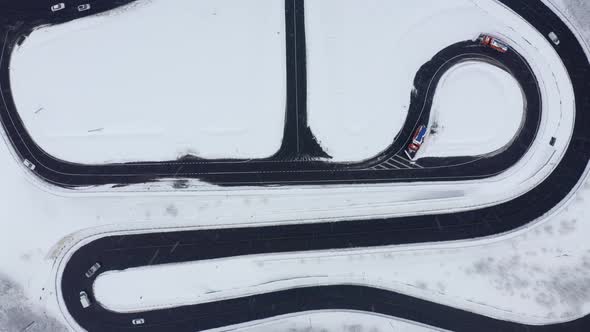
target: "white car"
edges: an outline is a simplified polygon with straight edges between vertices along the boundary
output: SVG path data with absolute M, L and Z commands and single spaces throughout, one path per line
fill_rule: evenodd
M 559 45 L 560 43 L 560 41 L 556 33 L 554 32 L 550 32 L 548 35 L 548 36 L 552 42 L 556 45 Z
M 132 322 L 133 325 L 143 325 L 145 322 L 146 321 L 142 318 L 136 318 L 138 319 L 133 319 Z
M 65 4 L 63 3 L 58 3 L 56 4 L 55 4 L 50 7 L 52 12 L 56 12 L 64 9 L 65 8 Z
M 84 309 L 89 307 L 91 304 L 91 302 L 86 292 L 85 291 L 81 291 L 80 294 L 80 300 L 81 304 Z
M 34 171 L 36 167 L 34 164 L 27 159 L 24 159 L 23 164 L 32 171 Z
M 81 12 L 89 10 L 91 7 L 91 5 L 89 4 L 82 4 L 77 7 L 78 12 Z
M 91 266 L 85 274 L 85 275 L 87 278 L 91 278 L 101 267 L 101 264 L 98 262 L 97 262 Z

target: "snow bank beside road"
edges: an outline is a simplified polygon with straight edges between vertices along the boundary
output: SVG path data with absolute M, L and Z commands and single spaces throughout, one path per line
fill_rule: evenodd
M 486 154 L 494 152 L 510 144 L 522 125 L 525 103 L 521 89 L 517 81 L 507 72 L 490 64 L 478 62 L 465 62 L 449 70 L 441 79 L 437 88 L 433 104 L 430 121 L 431 131 L 418 157 L 473 156 Z
M 37 30 L 14 52 L 11 64 L 11 81 L 17 109 L 34 140 L 51 155 L 69 161 L 84 163 L 170 160 L 188 154 L 206 158 L 260 158 L 272 155 L 280 147 L 284 125 L 285 101 L 285 60 L 284 5 L 281 1 L 269 0 L 250 1 L 226 0 L 175 1 L 153 0 L 117 14 L 88 18 L 57 26 Z

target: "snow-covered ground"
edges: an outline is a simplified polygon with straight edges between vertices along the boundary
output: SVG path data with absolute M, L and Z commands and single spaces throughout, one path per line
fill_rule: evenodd
M 254 322 L 238 328 L 227 328 L 211 330 L 211 332 L 231 331 L 248 332 L 274 332 L 278 331 L 299 332 L 378 332 L 382 331 L 395 332 L 427 332 L 433 330 L 427 327 L 408 322 L 403 321 L 392 318 L 349 311 L 324 311 L 305 314 L 286 316 L 270 321 Z
M 506 11 L 490 6 L 490 2 L 480 1 L 477 11 L 487 13 L 489 22 L 502 21 L 504 27 L 519 26 L 518 34 L 511 28 L 506 30 L 516 47 L 530 45 L 524 40 L 535 42 L 535 48 L 526 48 L 519 50 L 536 64 L 535 70 L 541 81 L 546 110 L 543 114 L 543 121 L 538 140 L 527 155 L 512 169 L 498 176 L 481 181 L 430 184 L 424 183 L 363 186 L 359 196 L 359 187 L 342 186 L 330 188 L 323 187 L 289 188 L 245 188 L 239 191 L 210 186 L 202 187 L 191 187 L 183 192 L 174 188 L 175 181 L 150 184 L 147 189 L 151 191 L 175 191 L 177 195 L 194 195 L 187 192 L 198 188 L 200 199 L 206 201 L 205 195 L 220 197 L 230 194 L 236 197 L 265 197 L 266 204 L 262 208 L 255 205 L 234 204 L 234 200 L 227 200 L 223 209 L 202 211 L 200 205 L 176 196 L 163 198 L 159 196 L 143 197 L 138 192 L 146 191 L 145 186 L 131 186 L 121 189 L 150 210 L 144 215 L 135 215 L 133 211 L 123 211 L 117 208 L 109 209 L 104 217 L 147 222 L 157 222 L 161 225 L 170 225 L 167 214 L 157 203 L 165 201 L 172 211 L 177 211 L 174 221 L 175 226 L 194 225 L 194 215 L 199 215 L 202 222 L 216 224 L 223 220 L 233 223 L 288 222 L 314 222 L 320 220 L 338 220 L 346 218 L 368 218 L 372 216 L 395 216 L 411 214 L 467 209 L 486 206 L 511 199 L 529 190 L 545 177 L 557 163 L 568 141 L 572 122 L 573 95 L 566 75 L 559 59 L 544 38 L 520 20 L 506 15 Z M 241 219 L 231 218 L 236 210 L 242 211 L 246 218 Z M 559 139 L 553 149 L 547 143 L 553 135 Z M 463 0 L 447 3 L 452 9 L 458 4 L 464 4 Z M 357 1 L 348 3 L 363 9 L 363 2 Z M 426 51 L 433 51 L 426 58 L 437 52 L 438 48 L 433 49 L 426 47 Z M 128 229 L 124 226 L 110 228 L 114 230 Z M 90 196 L 84 196 L 90 202 L 97 202 Z M 448 40 L 440 44 L 448 45 L 455 41 Z M 408 74 L 409 83 L 413 80 L 413 75 Z M 425 52 L 421 47 L 418 54 Z M 468 36 L 460 36 L 460 41 Z M 41 187 L 47 191 L 52 188 Z M 453 10 L 448 15 L 455 15 Z M 69 204 L 65 199 L 63 204 Z
M 510 144 L 521 127 L 524 116 L 524 101 L 523 94 L 517 81 L 507 72 L 490 64 L 478 62 L 465 62 L 454 67 L 443 76 L 436 91 L 431 114 L 429 135 L 417 157 L 474 156 L 495 152 Z
M 448 195 L 465 196 L 467 192 L 416 185 L 411 192 L 373 186 L 360 191 L 356 188 L 327 191 L 297 189 L 287 193 L 276 190 L 246 190 L 233 193 L 223 192 L 160 194 L 142 194 L 66 195 L 43 189 L 26 178 L 21 166 L 14 161 L 7 144 L 0 146 L 0 183 L 4 199 L 0 204 L 0 244 L 0 271 L 6 275 L 0 277 L 6 286 L 0 287 L 0 331 L 22 330 L 33 321 L 37 322 L 26 331 L 66 330 L 53 317 L 63 322 L 55 291 L 56 258 L 82 235 L 90 235 L 104 229 L 140 228 L 197 225 L 208 227 L 226 225 L 235 222 L 268 223 L 279 220 L 308 222 L 316 218 L 335 218 L 400 214 L 402 198 L 423 200 L 424 206 L 443 202 Z M 289 271 L 295 265 L 304 272 L 320 266 L 318 260 L 334 268 L 345 264 L 348 268 L 341 277 L 359 282 L 368 282 L 358 271 L 367 267 L 373 276 L 378 276 L 375 266 L 390 267 L 386 277 L 375 282 L 406 293 L 492 315 L 528 321 L 564 320 L 587 313 L 589 302 L 587 272 L 589 248 L 586 234 L 590 232 L 590 225 L 584 222 L 590 197 L 589 181 L 565 210 L 529 230 L 487 242 L 470 242 L 429 246 L 398 247 L 331 254 L 272 256 L 243 260 L 254 271 L 268 271 L 271 266 Z M 319 327 L 314 318 L 319 316 L 306 314 L 249 328 L 245 331 L 290 331 L 293 326 L 296 330 L 309 331 L 309 325 L 303 325 L 312 318 L 312 326 Z M 339 313 L 342 326 L 326 322 L 328 331 L 371 331 L 372 326 L 380 326 L 379 317 L 360 315 L 353 318 L 361 327 L 348 327 L 354 322 L 343 324 L 350 313 Z M 236 260 L 218 261 L 226 267 L 235 264 Z M 249 291 L 239 284 L 234 292 Z M 83 229 L 85 233 L 66 236 Z M 561 102 L 559 97 L 548 105 Z M 191 289 L 198 289 L 203 285 L 193 285 Z M 515 304 L 523 305 L 515 310 Z M 236 214 L 243 216 L 238 221 Z
M 478 5 L 478 1 L 458 0 L 446 1 L 430 0 L 408 1 L 317 0 L 306 2 L 306 15 L 308 46 L 309 124 L 324 149 L 337 161 L 350 161 L 366 159 L 376 155 L 390 145 L 402 127 L 408 110 L 414 77 L 418 69 L 436 53 L 456 42 L 471 39 L 483 32 L 502 32 L 519 40 L 518 32 L 510 29 L 510 22 L 500 15 L 494 15 Z M 499 100 L 521 92 L 509 79 L 491 70 L 486 70 L 468 90 L 451 95 L 454 103 L 440 110 L 440 126 L 444 128 L 431 151 L 432 155 L 468 155 L 504 146 L 516 134 L 512 124 L 506 128 L 505 134 L 489 135 L 485 132 L 474 143 L 486 142 L 484 146 L 464 149 L 473 146 L 470 139 L 463 145 L 458 144 L 456 137 L 465 132 L 464 127 L 472 125 L 476 133 L 479 128 L 466 120 L 485 114 L 475 122 L 487 123 L 488 128 L 501 127 L 503 118 L 486 114 L 489 108 L 475 109 L 469 93 L 479 86 L 492 89 L 486 97 Z M 512 104 L 501 103 L 498 108 L 504 107 L 501 115 L 509 115 L 508 121 L 521 117 L 522 107 L 514 109 L 518 102 L 518 97 Z M 464 70 L 447 76 L 448 86 L 454 81 L 465 84 L 462 80 L 473 78 Z M 454 20 L 462 24 L 448 24 Z M 450 144 L 448 151 L 442 144 Z M 499 84 L 507 84 L 502 90 Z
M 543 324 L 574 319 L 590 313 L 590 290 L 588 286 L 590 269 L 590 244 L 587 240 L 590 224 L 584 221 L 590 196 L 590 180 L 584 186 L 565 210 L 525 231 L 499 238 L 428 246 L 392 247 L 370 249 L 255 256 L 134 269 L 101 275 L 95 284 L 96 297 L 107 307 L 117 311 L 124 311 L 209 301 L 249 294 L 306 286 L 338 284 L 342 283 L 368 285 L 393 290 L 495 317 L 533 324 Z
M 260 158 L 272 155 L 281 145 L 285 113 L 285 39 L 284 2 L 272 0 L 246 1 L 238 0 L 179 0 L 172 5 L 166 0 L 138 1 L 130 9 L 37 30 L 14 52 L 11 64 L 11 82 L 17 108 L 34 140 L 51 155 L 69 161 L 84 163 L 171 160 L 186 155 L 193 155 L 205 158 Z
M 61 159 L 83 163 L 171 160 L 187 154 L 207 158 L 260 158 L 272 155 L 280 146 L 283 130 L 285 101 L 284 24 L 282 3 L 268 0 L 256 2 L 230 0 L 182 1 L 172 6 L 163 0 L 139 1 L 133 9 L 37 30 L 14 52 L 11 67 L 13 91 L 18 110 L 34 140 L 49 153 Z M 308 46 L 309 124 L 320 143 L 335 161 L 357 161 L 372 157 L 389 146 L 404 124 L 416 71 L 436 53 L 452 43 L 472 38 L 482 32 L 510 31 L 503 17 L 493 16 L 469 0 L 438 1 L 423 0 L 404 3 L 374 0 L 369 4 L 359 0 L 306 1 L 306 17 Z M 490 116 L 483 107 L 474 112 L 472 100 L 453 96 L 452 109 L 437 112 L 440 131 L 427 155 L 468 155 L 504 146 L 514 134 L 507 125 L 505 135 L 474 135 L 477 144 L 459 144 L 457 139 L 472 122 L 465 121 L 483 113 L 490 129 L 503 118 Z M 492 88 L 486 96 L 496 100 L 509 100 L 518 91 L 509 80 L 489 73 L 480 79 L 483 87 Z M 498 105 L 504 115 L 518 117 L 521 110 L 511 111 L 515 105 Z M 460 72 L 448 75 L 447 80 L 463 82 Z M 496 84 L 508 83 L 502 90 L 490 87 L 486 77 Z M 461 26 L 444 23 L 460 17 Z

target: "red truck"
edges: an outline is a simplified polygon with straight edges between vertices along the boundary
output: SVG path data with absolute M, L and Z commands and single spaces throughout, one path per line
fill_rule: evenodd
M 502 53 L 506 53 L 509 49 L 508 45 L 497 38 L 492 36 L 486 35 L 481 35 L 480 38 L 481 44 L 485 46 L 490 47 Z

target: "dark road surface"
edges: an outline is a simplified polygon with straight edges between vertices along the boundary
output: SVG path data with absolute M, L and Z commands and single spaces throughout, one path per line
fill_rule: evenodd
M 530 192 L 511 201 L 487 208 L 458 213 L 369 220 L 354 220 L 332 223 L 157 233 L 120 236 L 107 236 L 91 242 L 76 250 L 65 266 L 59 287 L 67 310 L 80 326 L 89 331 L 110 331 L 191 332 L 298 312 L 326 309 L 348 309 L 385 314 L 453 331 L 590 331 L 590 316 L 567 323 L 543 326 L 533 326 L 503 321 L 399 294 L 369 287 L 342 285 L 300 288 L 221 301 L 132 314 L 108 311 L 97 303 L 84 310 L 80 304 L 79 293 L 84 289 L 93 301 L 92 285 L 96 277 L 87 278 L 83 275 L 93 263 L 102 262 L 100 273 L 136 267 L 256 254 L 381 246 L 386 245 L 467 239 L 503 233 L 525 225 L 542 216 L 562 201 L 576 186 L 583 175 L 590 155 L 590 66 L 582 47 L 568 27 L 540 1 L 524 0 L 501 0 L 546 36 L 553 31 L 561 38 L 561 44 L 555 47 L 563 61 L 572 81 L 576 98 L 576 120 L 571 142 L 562 160 L 551 175 Z M 492 169 L 498 172 L 514 164 L 524 153 L 536 135 L 541 108 L 536 83 L 525 62 L 513 53 L 502 56 L 467 42 L 460 42 L 442 51 L 420 70 L 416 77 L 417 82 L 432 82 L 437 79 L 436 70 L 454 64 L 448 60 L 478 59 L 488 61 L 508 71 L 517 78 L 526 94 L 528 107 L 525 125 L 516 142 L 505 151 L 491 158 L 475 159 L 460 168 L 460 173 L 483 178 Z M 120 183 L 122 176 L 130 181 L 151 180 L 156 176 L 170 171 L 155 165 L 117 165 L 97 166 L 66 164 L 46 156 L 31 140 L 19 119 L 13 104 L 0 110 L 4 127 L 21 157 L 36 161 L 39 176 L 60 185 L 75 186 L 102 183 Z M 321 172 L 323 181 L 328 177 L 346 183 L 428 179 L 430 169 L 384 170 L 378 173 L 353 165 L 340 171 Z M 377 158 L 377 162 L 395 156 L 396 144 L 403 147 L 418 123 L 426 119 L 417 109 L 429 109 L 433 93 L 418 88 L 419 95 L 413 97 L 413 107 L 405 127 L 390 151 Z M 259 174 L 255 173 L 232 174 L 230 169 L 229 173 L 198 175 L 203 180 L 223 184 L 240 182 L 265 184 L 285 181 L 277 173 Z M 8 40 L 8 51 L 17 36 L 43 20 L 15 27 L 14 19 L 27 20 L 27 16 L 36 17 L 36 10 L 20 11 L 12 8 L 3 28 Z M 306 162 L 299 169 L 308 168 L 306 172 L 294 170 L 285 178 L 304 183 L 314 181 L 316 162 Z M 312 142 L 285 145 L 311 156 L 319 154 Z M 1 64 L 0 81 L 3 93 L 9 96 L 7 62 Z M 287 14 L 302 13 L 303 0 L 286 0 Z M 302 17 L 295 16 L 291 23 L 293 29 L 302 29 Z M 140 317 L 145 319 L 145 325 L 133 326 L 131 320 Z M 294 62 L 292 70 L 304 70 L 304 64 Z M 303 128 L 287 128 L 291 124 L 287 121 L 285 132 L 295 132 Z M 291 88 L 295 87 L 304 88 L 305 84 L 292 82 Z M 240 166 L 249 171 L 249 162 Z M 143 167 L 155 167 L 147 173 Z M 300 157 L 296 154 L 287 157 L 294 159 Z M 432 174 L 441 175 L 440 170 Z

